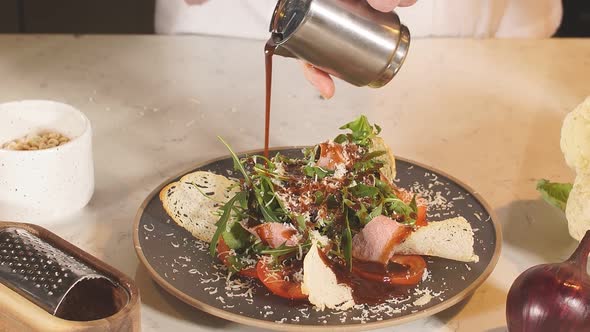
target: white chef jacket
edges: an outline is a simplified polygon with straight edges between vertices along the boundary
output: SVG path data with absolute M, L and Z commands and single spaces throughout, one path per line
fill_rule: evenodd
M 543 38 L 552 36 L 561 22 L 562 14 L 562 0 L 419 0 L 416 4 L 410 7 L 395 9 L 402 21 L 410 30 L 412 37 L 465 37 L 488 38 Z M 156 32 L 162 34 L 202 34 L 260 39 L 268 39 L 269 35 L 268 29 L 271 16 L 277 1 L 273 0 L 209 0 L 197 5 L 187 5 L 184 0 L 157 0 L 155 24 Z

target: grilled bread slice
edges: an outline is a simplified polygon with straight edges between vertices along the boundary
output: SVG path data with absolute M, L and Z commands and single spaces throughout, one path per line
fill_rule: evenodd
M 372 145 L 369 151 L 384 151 L 386 153 L 376 158 L 384 164 L 381 170 L 382 175 L 386 177 L 390 181 L 394 181 L 396 174 L 396 169 L 395 158 L 391 149 L 385 142 L 381 137 L 376 137 L 372 139 Z
M 237 186 L 237 182 L 226 177 L 209 172 L 201 171 L 197 171 L 183 176 L 179 181 L 171 183 L 161 190 L 159 196 L 164 208 L 170 217 L 180 226 L 186 229 L 194 236 L 200 240 L 207 242 L 211 242 L 216 229 L 215 224 L 219 218 L 217 212 L 219 207 L 226 203 L 238 190 Z
M 440 257 L 463 262 L 478 262 L 479 258 L 474 252 L 474 234 L 471 226 L 465 218 L 461 217 L 457 217 L 441 221 L 431 222 L 426 226 L 420 227 L 415 231 L 402 243 L 395 249 L 394 254 L 411 255 L 426 255 Z

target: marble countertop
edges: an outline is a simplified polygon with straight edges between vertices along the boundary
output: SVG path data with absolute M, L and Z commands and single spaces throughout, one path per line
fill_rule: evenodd
M 564 214 L 542 202 L 534 188 L 538 178 L 572 182 L 574 173 L 566 167 L 559 146 L 560 125 L 565 114 L 590 94 L 590 40 L 424 40 L 413 40 L 408 59 L 397 77 L 383 89 L 357 88 L 338 81 L 335 98 L 324 101 L 305 81 L 297 63 L 288 59 L 277 59 L 275 67 L 271 142 L 273 146 L 312 144 L 336 135 L 338 125 L 362 113 L 384 128 L 383 136 L 397 154 L 449 172 L 473 187 L 491 204 L 504 229 L 503 253 L 494 272 L 469 300 L 439 314 L 395 328 L 404 331 L 505 331 L 505 297 L 515 277 L 531 265 L 564 260 L 577 244 L 569 237 Z M 0 35 L 0 102 L 24 99 L 50 99 L 69 103 L 82 110 L 90 118 L 94 131 L 94 152 L 96 171 L 96 191 L 89 205 L 74 216 L 48 224 L 47 228 L 134 278 L 141 290 L 143 331 L 246 331 L 255 329 L 223 320 L 192 309 L 155 285 L 137 259 L 132 244 L 132 221 L 141 202 L 161 181 L 201 161 L 227 154 L 215 136 L 221 135 L 238 151 L 259 148 L 263 145 L 264 97 L 263 42 L 198 36 L 64 36 Z

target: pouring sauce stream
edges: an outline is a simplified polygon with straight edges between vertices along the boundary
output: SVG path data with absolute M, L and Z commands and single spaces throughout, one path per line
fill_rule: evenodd
M 270 125 L 271 103 L 272 72 L 272 57 L 276 49 L 276 45 L 272 37 L 266 44 L 264 49 L 265 59 L 265 82 L 266 86 L 265 91 L 265 129 L 264 152 L 264 156 L 269 159 L 269 143 Z

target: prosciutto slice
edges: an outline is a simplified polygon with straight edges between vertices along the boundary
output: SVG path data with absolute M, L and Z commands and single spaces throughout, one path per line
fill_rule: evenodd
M 377 216 L 370 221 L 360 232 L 354 236 L 352 244 L 352 253 L 354 258 L 359 260 L 379 263 L 386 265 L 393 255 L 394 249 L 410 235 L 412 228 L 407 226 L 402 225 L 395 221 L 385 216 Z
M 277 248 L 284 244 L 286 246 L 297 246 L 299 242 L 298 232 L 291 225 L 274 222 L 267 222 L 269 223 L 264 223 L 251 228 L 246 227 L 246 225 L 242 224 L 243 227 L 258 238 L 264 243 L 273 248 Z
M 321 167 L 328 170 L 335 170 L 338 164 L 345 164 L 347 160 L 345 156 L 344 147 L 340 144 L 332 142 L 327 143 L 320 143 L 320 156 L 317 162 L 317 166 Z

